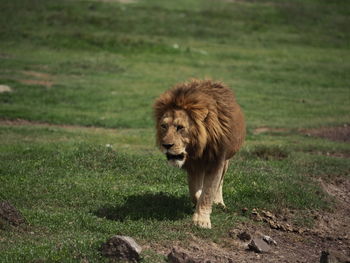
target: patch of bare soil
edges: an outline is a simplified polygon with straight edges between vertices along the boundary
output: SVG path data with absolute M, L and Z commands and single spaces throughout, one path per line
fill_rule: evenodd
M 47 73 L 38 72 L 34 71 L 22 71 L 21 73 L 29 77 L 35 78 L 33 79 L 23 79 L 19 80 L 20 83 L 28 85 L 37 85 L 44 86 L 48 88 L 51 88 L 54 83 L 53 80 L 53 76 Z
M 320 182 L 327 193 L 334 197 L 336 204 L 332 212 L 311 212 L 315 220 L 315 225 L 311 228 L 298 228 L 292 224 L 292 214 L 287 212 L 280 215 L 276 215 L 266 211 L 252 211 L 252 217 L 253 221 L 257 221 L 261 223 L 248 222 L 242 223 L 230 231 L 226 236 L 221 238 L 217 243 L 210 241 L 200 239 L 193 235 L 185 244 L 179 241 L 163 246 L 153 244 L 148 248 L 166 256 L 172 252 L 171 257 L 177 256 L 185 261 L 170 261 L 174 262 L 220 262 L 224 263 L 235 262 L 245 263 L 260 262 L 277 262 L 296 263 L 329 262 L 350 262 L 350 179 L 343 178 L 331 183 Z M 250 249 L 253 239 L 262 241 L 267 238 L 271 238 L 276 244 L 266 242 L 268 250 L 261 253 L 258 253 Z
M 338 127 L 324 127 L 315 129 L 311 129 L 303 130 L 300 132 L 309 136 L 314 136 L 326 139 L 333 141 L 348 142 L 350 142 L 350 126 L 346 124 L 344 126 Z
M 321 155 L 330 156 L 340 158 L 350 158 L 350 152 L 342 152 L 326 151 L 322 151 L 312 150 L 308 150 L 310 151 L 305 151 L 310 154 Z
M 279 128 L 263 127 L 259 127 L 253 130 L 253 134 L 258 135 L 258 134 L 267 133 L 279 133 L 288 132 L 289 130 L 285 128 Z
M 253 150 L 252 150 L 251 154 L 263 160 L 282 160 L 288 157 L 289 153 L 284 149 L 277 147 L 270 147 L 262 146 L 258 146 Z
M 333 182 L 325 182 L 320 179 L 320 182 L 324 190 L 331 196 L 335 199 L 335 206 L 332 212 L 324 213 L 319 213 L 317 216 L 316 226 L 314 228 L 315 232 L 319 234 L 324 233 L 328 239 L 334 239 L 347 240 L 349 243 L 350 237 L 350 179 L 341 177 Z M 348 246 L 350 250 L 350 242 Z
M 44 86 L 48 88 L 51 88 L 53 84 L 53 82 L 52 81 L 38 80 L 22 79 L 24 80 L 19 80 L 20 83 L 28 85 L 35 85 Z
M 1 201 L 0 204 L 0 228 L 4 228 L 2 227 L 6 224 L 9 224 L 14 226 L 18 226 L 26 222 L 25 221 L 25 220 L 21 213 L 9 202 L 7 201 Z
M 4 53 L 0 53 L 0 58 L 7 59 L 11 58 L 11 55 Z
M 53 77 L 53 76 L 47 73 L 40 72 L 34 71 L 22 71 L 23 74 L 28 76 L 42 79 L 52 79 Z
M 42 122 L 34 121 L 30 121 L 22 119 L 9 120 L 0 118 L 0 126 L 26 126 L 47 127 L 61 128 L 72 129 L 84 129 L 96 131 L 111 131 L 115 132 L 116 130 L 117 129 L 109 128 L 104 128 L 92 126 L 69 125 L 65 124 L 54 124 Z

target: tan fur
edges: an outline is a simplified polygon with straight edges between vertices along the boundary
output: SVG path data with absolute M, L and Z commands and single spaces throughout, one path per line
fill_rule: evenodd
M 179 84 L 162 94 L 155 102 L 154 109 L 157 133 L 156 137 L 159 148 L 166 153 L 170 163 L 176 166 L 184 168 L 188 174 L 189 188 L 192 200 L 196 203 L 196 210 L 193 217 L 194 223 L 200 227 L 211 228 L 210 217 L 212 202 L 224 205 L 222 195 L 222 186 L 224 175 L 228 166 L 228 160 L 233 157 L 242 145 L 245 137 L 245 126 L 243 114 L 231 90 L 221 83 L 208 80 L 193 80 L 188 82 Z

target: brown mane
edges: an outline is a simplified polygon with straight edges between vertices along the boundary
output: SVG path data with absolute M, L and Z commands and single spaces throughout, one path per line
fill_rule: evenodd
M 157 128 L 157 139 L 158 145 L 160 140 L 159 131 L 159 121 L 166 112 L 170 110 L 177 110 L 182 109 L 187 113 L 192 122 L 190 134 L 191 134 L 191 140 L 189 150 L 192 159 L 197 159 L 202 158 L 210 160 L 215 159 L 224 152 L 225 158 L 231 158 L 238 150 L 243 142 L 245 136 L 244 129 L 244 121 L 239 106 L 235 103 L 235 98 L 231 90 L 219 82 L 214 82 L 210 80 L 200 81 L 202 80 L 192 80 L 188 82 L 179 84 L 162 94 L 156 101 L 154 105 L 154 110 Z

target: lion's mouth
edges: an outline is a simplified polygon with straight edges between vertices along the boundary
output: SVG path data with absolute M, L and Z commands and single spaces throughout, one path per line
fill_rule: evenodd
M 179 154 L 175 155 L 174 154 L 166 153 L 166 158 L 167 156 L 168 161 L 173 160 L 177 160 L 181 161 L 184 160 L 185 156 L 184 153 Z

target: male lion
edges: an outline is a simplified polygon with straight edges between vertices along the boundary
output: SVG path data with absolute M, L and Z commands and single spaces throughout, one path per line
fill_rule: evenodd
M 183 168 L 187 170 L 190 196 L 196 207 L 193 219 L 195 225 L 205 228 L 211 228 L 210 216 L 212 209 L 212 203 L 219 204 L 225 206 L 222 195 L 222 188 L 224 175 L 227 170 L 229 161 L 239 149 L 243 143 L 245 136 L 245 124 L 243 114 L 231 90 L 220 83 L 207 80 L 193 80 L 186 83 L 179 84 L 164 93 L 155 101 L 154 108 L 157 133 L 156 137 L 158 146 L 166 156 L 169 163 L 176 167 Z

